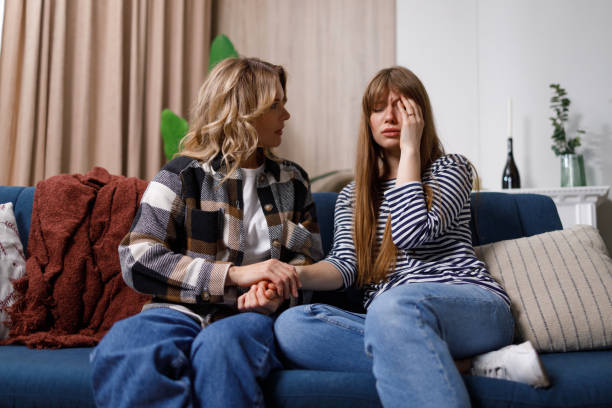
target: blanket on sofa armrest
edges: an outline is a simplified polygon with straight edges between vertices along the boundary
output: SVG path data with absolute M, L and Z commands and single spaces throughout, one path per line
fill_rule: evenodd
M 141 179 L 110 175 L 104 168 L 96 167 L 85 175 L 58 175 L 38 183 L 35 192 L 25 277 L 13 283 L 18 300 L 9 310 L 10 336 L 4 344 L 20 343 L 37 348 L 50 348 L 92 346 L 98 342 L 116 321 L 139 312 L 142 306 L 151 297 L 137 293 L 125 285 L 121 275 L 117 246 L 129 229 L 147 183 Z

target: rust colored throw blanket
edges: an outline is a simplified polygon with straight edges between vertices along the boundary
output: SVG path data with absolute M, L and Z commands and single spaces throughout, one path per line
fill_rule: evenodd
M 94 346 L 111 327 L 114 322 L 139 312 L 142 306 L 150 297 L 137 293 L 125 285 L 121 275 L 118 253 L 118 244 L 130 227 L 147 183 L 138 179 L 111 175 L 103 168 L 96 167 L 85 175 L 59 175 L 38 183 L 35 192 L 25 277 L 13 283 L 18 300 L 10 310 L 10 337 L 4 343 L 21 343 L 33 348 L 52 348 L 86 346 Z

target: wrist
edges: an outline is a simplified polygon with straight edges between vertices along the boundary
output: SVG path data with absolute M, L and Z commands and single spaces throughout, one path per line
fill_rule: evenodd
M 304 269 L 302 265 L 298 265 L 294 267 L 299 280 L 301 281 L 302 277 L 304 273 Z
M 310 279 L 311 274 L 312 276 L 312 271 L 308 266 L 304 265 L 299 265 L 301 266 L 296 266 L 296 273 L 301 285 L 300 288 L 302 289 L 306 286 L 308 286 Z
M 232 278 L 232 276 L 234 276 L 237 271 L 238 266 L 233 265 L 231 266 L 230 266 L 226 275 L 224 286 L 226 287 L 229 286 L 237 286 L 235 282 Z
M 415 146 L 411 144 L 407 144 L 403 145 L 400 145 L 401 157 L 406 157 L 412 159 L 419 159 L 420 161 L 420 146 Z

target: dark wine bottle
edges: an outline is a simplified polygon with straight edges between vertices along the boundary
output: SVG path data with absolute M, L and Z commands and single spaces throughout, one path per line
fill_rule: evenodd
M 502 180 L 502 189 L 515 188 L 520 188 L 520 178 L 518 170 L 513 157 L 513 147 L 512 138 L 508 138 L 507 141 L 508 150 L 506 163 L 503 171 Z

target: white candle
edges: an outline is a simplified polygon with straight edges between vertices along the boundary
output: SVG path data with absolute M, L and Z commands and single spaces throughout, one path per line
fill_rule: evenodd
M 507 135 L 510 139 L 512 136 L 512 99 L 508 97 L 507 106 Z

